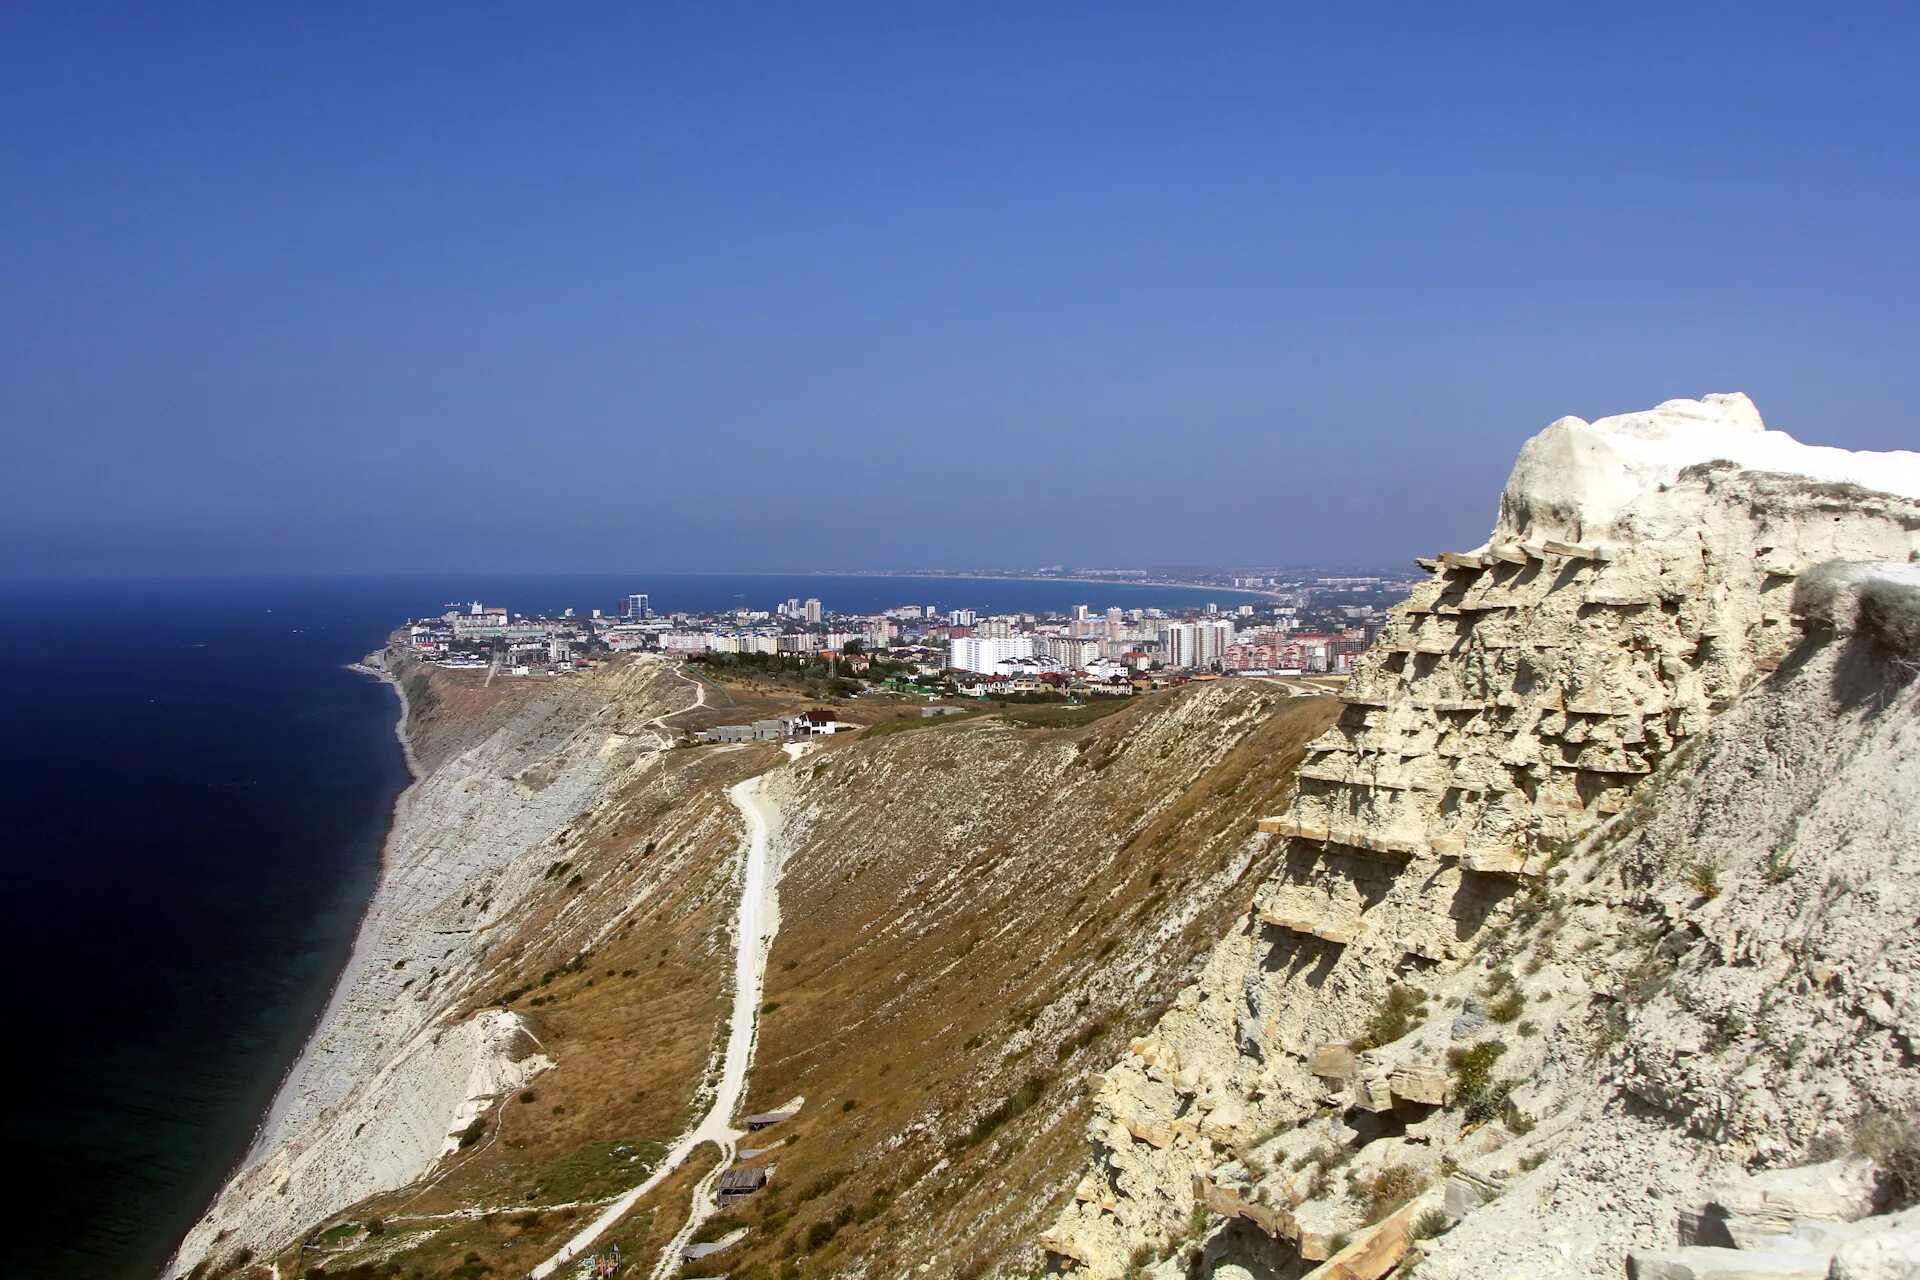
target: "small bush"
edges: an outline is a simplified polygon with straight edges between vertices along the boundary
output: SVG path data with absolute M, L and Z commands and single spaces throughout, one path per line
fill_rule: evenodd
M 1504 1042 L 1488 1040 L 1469 1047 L 1449 1049 L 1447 1061 L 1454 1079 L 1456 1100 L 1464 1109 L 1469 1120 L 1483 1123 L 1500 1115 L 1514 1082 L 1494 1082 L 1492 1075 L 1494 1063 L 1507 1051 Z
M 1083 1027 L 1074 1035 L 1060 1045 L 1056 1051 L 1056 1060 L 1063 1062 L 1096 1042 L 1109 1029 L 1106 1017 L 1100 1017 Z
M 1354 1051 L 1363 1051 L 1391 1043 L 1408 1034 L 1425 1014 L 1425 996 L 1403 985 L 1394 985 L 1388 992 L 1380 1007 L 1373 1015 L 1359 1036 L 1349 1043 Z
M 1431 1239 L 1444 1233 L 1451 1227 L 1451 1222 L 1446 1213 L 1439 1209 L 1433 1208 L 1424 1211 L 1415 1218 L 1411 1228 L 1413 1239 Z
M 1701 898 L 1708 900 L 1714 899 L 1720 891 L 1717 870 L 1712 864 L 1704 862 L 1694 862 L 1687 867 L 1684 874 L 1684 880 L 1688 888 Z
M 1748 1025 L 1746 1018 L 1738 1012 L 1729 1010 L 1720 1016 L 1709 1029 L 1705 1039 L 1705 1047 L 1711 1052 L 1721 1052 L 1742 1040 L 1747 1035 Z
M 1310 1165 L 1318 1165 L 1324 1169 L 1332 1170 L 1340 1168 L 1352 1158 L 1352 1151 L 1332 1144 L 1324 1144 L 1309 1151 L 1296 1159 L 1292 1166 L 1295 1171 L 1303 1170 Z
M 1506 990 L 1487 1004 L 1487 1012 L 1490 1019 L 1497 1023 L 1506 1024 L 1514 1022 L 1525 1008 L 1526 1000 L 1522 992 L 1517 987 Z
M 1043 1095 L 1047 1082 L 1044 1076 L 1033 1076 L 1024 1082 L 1015 1093 L 978 1119 L 967 1133 L 949 1143 L 949 1150 L 957 1153 L 986 1140 L 1001 1126 L 1031 1108 Z
M 458 1141 L 459 1147 L 463 1149 L 471 1146 L 480 1140 L 485 1134 L 486 1124 L 484 1115 L 476 1116 L 462 1132 Z
M 1376 1224 L 1401 1207 L 1426 1187 L 1428 1180 L 1420 1170 L 1410 1165 L 1392 1165 L 1384 1168 L 1358 1185 L 1355 1192 L 1362 1204 L 1365 1224 Z
M 1899 1211 L 1920 1205 L 1920 1119 L 1910 1115 L 1896 1116 L 1869 1114 L 1856 1122 L 1853 1143 L 1855 1153 L 1872 1158 L 1880 1174 L 1879 1195 L 1882 1211 Z

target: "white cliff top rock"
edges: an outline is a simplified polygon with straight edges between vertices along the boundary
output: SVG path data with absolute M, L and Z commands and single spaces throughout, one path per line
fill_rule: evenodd
M 1920 452 L 1860 452 L 1803 444 L 1785 432 L 1768 430 L 1748 396 L 1733 393 L 1667 401 L 1653 409 L 1586 422 L 1576 417 L 1562 417 L 1525 443 L 1503 493 L 1501 527 L 1509 536 L 1600 537 L 1640 498 L 1676 481 L 1681 471 L 1696 464 L 1725 461 L 1746 470 L 1802 476 L 1813 482 L 1846 483 L 1882 492 L 1920 499 Z

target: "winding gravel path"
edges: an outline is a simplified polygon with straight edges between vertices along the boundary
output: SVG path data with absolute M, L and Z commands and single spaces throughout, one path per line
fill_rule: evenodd
M 566 1264 L 585 1257 L 594 1243 L 676 1170 L 705 1142 L 718 1146 L 722 1158 L 695 1190 L 689 1220 L 664 1252 L 653 1273 L 657 1277 L 669 1274 L 680 1252 L 700 1224 L 714 1212 L 712 1186 L 734 1158 L 737 1142 L 744 1132 L 733 1128 L 733 1115 L 743 1095 L 757 1037 L 757 1022 L 764 982 L 766 958 L 778 923 L 777 892 L 778 868 L 771 854 L 772 804 L 758 793 L 762 774 L 730 787 L 729 798 L 743 816 L 747 839 L 741 898 L 736 919 L 736 955 L 734 996 L 722 1074 L 709 1109 L 696 1126 L 680 1138 L 648 1179 L 619 1197 L 555 1253 L 532 1270 L 533 1280 L 544 1280 Z M 783 748 L 795 760 L 805 751 L 799 743 Z

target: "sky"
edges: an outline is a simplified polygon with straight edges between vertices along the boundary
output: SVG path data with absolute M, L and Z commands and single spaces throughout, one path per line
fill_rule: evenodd
M 1517 446 L 1559 415 L 1601 416 L 1708 391 L 1747 390 L 1773 425 L 1815 442 L 1876 449 L 1919 446 L 1920 8 L 1910 5 L 278 5 L 21 4 L 0 7 L 0 567 L 12 575 L 427 571 L 788 571 L 1044 565 L 1385 564 L 1484 539 Z

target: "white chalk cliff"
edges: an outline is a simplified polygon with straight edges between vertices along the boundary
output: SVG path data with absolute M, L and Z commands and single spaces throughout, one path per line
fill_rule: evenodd
M 1920 958 L 1909 940 L 1920 905 L 1920 842 L 1907 818 L 1920 794 L 1912 678 L 1920 666 L 1920 453 L 1863 454 L 1805 445 L 1766 427 L 1746 396 L 1714 395 L 1596 422 L 1560 419 L 1523 447 L 1485 545 L 1438 556 L 1351 677 L 1340 722 L 1313 745 L 1291 806 L 1262 827 L 1286 843 L 1279 869 L 1161 1023 L 1095 1082 L 1094 1164 L 1043 1241 L 1059 1265 L 1107 1278 L 1145 1266 L 1172 1277 L 1203 1261 L 1217 1275 L 1380 1276 L 1419 1253 L 1421 1276 L 1620 1275 L 1624 1251 L 1687 1244 L 1680 1216 L 1726 1178 L 1827 1153 L 1852 1125 L 1920 1103 Z M 1447 1234 L 1416 1245 L 1412 1225 L 1426 1211 L 1446 1214 Z
M 175 1270 L 245 1249 L 262 1256 L 284 1247 L 304 1229 L 366 1196 L 408 1185 L 458 1148 L 466 1126 L 552 1063 L 514 1011 L 474 1008 L 472 985 L 561 847 L 555 838 L 624 775 L 647 766 L 657 753 L 654 734 L 622 732 L 611 710 L 626 709 L 628 721 L 687 703 L 687 686 L 659 663 L 629 669 L 613 690 L 583 680 L 531 703 L 498 723 L 480 722 L 402 795 L 385 848 L 379 885 L 360 928 L 351 959 L 302 1055 L 284 1081 L 254 1147 L 176 1254 Z

